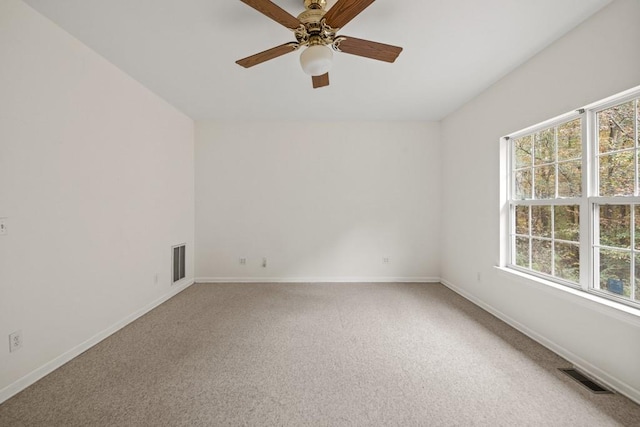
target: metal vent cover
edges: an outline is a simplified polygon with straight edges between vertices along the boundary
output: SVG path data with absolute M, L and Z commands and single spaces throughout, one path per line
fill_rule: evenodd
M 598 394 L 613 394 L 613 392 L 604 387 L 585 375 L 573 368 L 559 368 L 560 371 L 564 373 L 587 389 L 593 393 Z
M 180 244 L 182 245 L 172 246 L 172 279 L 173 283 L 177 282 L 186 277 L 185 261 L 186 257 L 186 244 Z

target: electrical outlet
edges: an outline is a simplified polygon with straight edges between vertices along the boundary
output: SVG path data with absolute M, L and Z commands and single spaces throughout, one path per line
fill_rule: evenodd
M 14 352 L 21 348 L 23 344 L 22 333 L 21 331 L 17 331 L 9 335 L 9 339 L 10 343 L 9 350 L 10 352 Z
M 243 257 L 244 258 L 239 258 L 239 261 L 240 265 L 246 265 L 247 259 Z
M 477 281 L 480 282 L 482 281 L 482 277 L 481 272 L 477 272 Z
M 388 257 L 384 257 L 383 259 L 383 263 L 387 264 L 390 263 L 390 258 Z
M 6 235 L 7 233 L 7 218 L 0 218 L 0 235 Z
M 265 256 L 262 260 L 262 267 L 265 268 L 267 267 L 267 259 Z
M 154 277 L 154 283 L 157 284 L 159 283 L 159 275 L 157 272 Z

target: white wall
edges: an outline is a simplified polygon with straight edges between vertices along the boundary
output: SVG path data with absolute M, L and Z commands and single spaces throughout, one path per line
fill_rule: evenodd
M 637 53 L 640 40 L 640 2 L 636 0 L 617 0 L 442 122 L 443 166 L 442 226 L 443 230 L 442 275 L 447 284 L 488 307 L 570 359 L 640 401 L 640 318 L 609 309 L 596 310 L 600 306 L 577 297 L 528 281 L 520 281 L 493 268 L 499 261 L 500 170 L 499 137 L 640 84 L 640 57 Z M 481 281 L 476 280 L 480 271 Z
M 0 217 L 8 217 L 8 235 L 0 237 L 0 402 L 143 311 L 182 287 L 170 284 L 170 248 L 173 243 L 187 242 L 189 259 L 193 261 L 194 219 L 193 168 L 193 122 L 19 0 L 3 0 L 0 6 Z M 8 334 L 21 329 L 24 347 L 13 354 L 8 352 Z M 194 277 L 192 261 L 182 286 Z
M 197 122 L 196 129 L 196 273 L 198 280 L 315 280 L 425 280 L 439 277 L 439 205 L 440 178 L 439 124 L 432 123 L 398 122 L 327 123 L 309 122 Z M 261 267 L 262 257 L 268 258 L 267 268 Z M 240 257 L 248 258 L 245 267 L 239 264 Z M 391 258 L 388 264 L 383 263 L 384 256 Z

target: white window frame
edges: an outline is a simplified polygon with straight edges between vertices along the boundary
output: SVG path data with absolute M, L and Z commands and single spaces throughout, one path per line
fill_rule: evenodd
M 507 188 L 507 198 L 509 207 L 508 218 L 508 250 L 507 266 L 518 271 L 579 289 L 580 285 L 553 275 L 549 275 L 516 265 L 512 262 L 515 258 L 515 221 L 513 221 L 516 206 L 549 206 L 553 207 L 558 206 L 571 206 L 576 205 L 580 206 L 580 236 L 579 245 L 581 249 L 586 243 L 583 238 L 583 224 L 587 222 L 584 218 L 585 207 L 583 207 L 585 190 L 585 176 L 584 169 L 585 165 L 584 152 L 585 147 L 584 122 L 584 115 L 579 110 L 552 119 L 505 137 L 508 146 L 507 151 L 508 155 L 507 168 L 509 176 Z M 513 149 L 513 140 L 570 122 L 577 119 L 582 119 L 582 181 L 582 197 L 516 200 L 513 196 L 513 191 L 515 187 L 515 176 L 514 171 L 515 153 Z M 583 270 L 582 250 L 580 250 L 580 283 L 584 283 L 582 274 Z M 535 174 L 532 174 L 532 185 L 535 189 Z M 553 164 L 558 166 L 557 151 L 556 146 L 556 157 Z M 552 250 L 552 272 L 554 267 L 554 254 Z M 556 195 L 557 193 L 557 168 L 556 166 Z M 553 225 L 552 224 L 552 237 L 548 239 L 553 242 Z M 552 212 L 552 220 L 554 216 Z
M 501 190 L 505 198 L 506 213 L 503 217 L 504 235 L 502 239 L 501 266 L 517 271 L 526 275 L 539 278 L 629 306 L 635 309 L 640 309 L 640 301 L 633 301 L 635 286 L 635 254 L 640 254 L 640 250 L 635 250 L 635 212 L 634 205 L 640 205 L 640 179 L 635 179 L 634 196 L 603 197 L 598 195 L 599 187 L 598 159 L 599 155 L 598 142 L 597 113 L 617 105 L 640 98 L 640 86 L 632 89 L 616 95 L 511 134 L 501 139 L 505 148 L 500 154 L 506 158 L 504 180 Z M 569 122 L 578 118 L 582 118 L 582 196 L 573 198 L 561 198 L 516 200 L 514 196 L 515 176 L 514 170 L 515 154 L 513 147 L 513 140 L 553 127 Z M 579 222 L 580 271 L 578 284 L 560 278 L 515 265 L 515 209 L 517 205 L 532 206 L 552 206 L 567 205 L 576 205 L 580 207 Z M 631 255 L 631 269 L 630 273 L 631 291 L 631 299 L 619 297 L 612 293 L 599 289 L 599 205 L 631 205 L 631 243 L 629 251 Z M 640 176 L 638 169 L 640 123 L 637 123 L 635 131 L 636 177 Z M 554 253 L 552 252 L 552 269 L 554 264 Z M 553 164 L 558 164 L 557 155 Z M 535 181 L 535 176 L 532 176 L 532 186 Z

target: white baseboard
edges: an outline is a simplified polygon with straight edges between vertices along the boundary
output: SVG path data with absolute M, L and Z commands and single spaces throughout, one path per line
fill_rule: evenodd
M 173 285 L 166 294 L 152 302 L 104 330 L 40 367 L 31 372 L 13 383 L 0 390 L 0 404 L 36 382 L 98 343 L 124 327 L 150 311 L 190 286 L 196 281 L 191 280 L 180 284 Z
M 545 347 L 557 354 L 568 361 L 581 371 L 591 376 L 610 388 L 627 397 L 640 405 L 640 391 L 629 385 L 622 380 L 611 375 L 560 345 L 552 341 L 521 323 L 508 316 L 466 291 L 446 280 L 442 279 L 442 284 L 471 302 L 485 310 Z
M 347 277 L 199 277 L 195 279 L 196 283 L 367 283 L 371 282 L 380 283 L 440 283 L 440 278 L 434 277 L 352 277 Z

